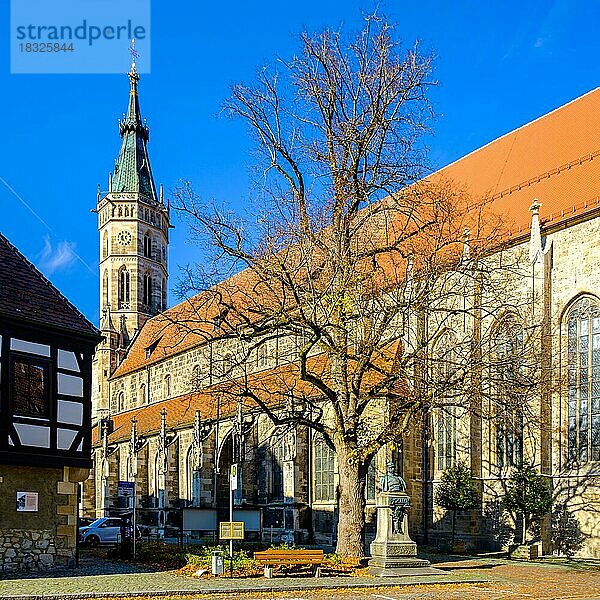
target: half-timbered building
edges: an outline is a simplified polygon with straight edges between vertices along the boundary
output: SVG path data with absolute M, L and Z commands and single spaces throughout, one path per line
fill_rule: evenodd
M 98 332 L 85 318 L 7 239 L 0 235 L 0 568 L 6 570 L 44 568 L 59 565 L 73 565 L 76 557 L 78 485 L 88 477 L 91 465 L 91 366 L 94 349 L 100 338 Z

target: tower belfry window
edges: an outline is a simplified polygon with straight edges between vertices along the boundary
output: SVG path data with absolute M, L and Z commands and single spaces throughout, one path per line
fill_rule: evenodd
M 149 233 L 144 234 L 143 249 L 143 253 L 144 257 L 148 258 L 152 258 L 152 242 L 151 237 Z
M 122 267 L 119 272 L 119 303 L 130 303 L 130 274 L 126 267 Z
M 143 287 L 143 303 L 151 307 L 152 301 L 152 277 L 150 273 L 144 274 Z

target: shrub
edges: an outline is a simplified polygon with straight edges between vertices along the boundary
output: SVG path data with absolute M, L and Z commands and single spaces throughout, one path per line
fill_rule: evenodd
M 555 550 L 559 553 L 571 558 L 582 546 L 586 536 L 581 531 L 578 519 L 568 510 L 566 503 L 559 503 L 554 507 L 551 520 L 551 540 Z

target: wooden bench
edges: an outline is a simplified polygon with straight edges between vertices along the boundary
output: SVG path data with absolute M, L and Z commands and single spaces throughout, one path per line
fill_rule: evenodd
M 300 550 L 270 550 L 254 553 L 254 559 L 264 565 L 264 573 L 265 577 L 270 578 L 273 576 L 272 571 L 273 566 L 282 566 L 311 565 L 314 569 L 315 578 L 320 576 L 320 567 L 324 558 L 324 554 L 322 550 Z

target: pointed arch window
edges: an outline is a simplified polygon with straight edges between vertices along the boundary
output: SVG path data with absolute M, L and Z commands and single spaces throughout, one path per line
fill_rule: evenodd
M 507 466 L 517 466 L 522 463 L 523 455 L 523 415 L 522 408 L 524 400 L 525 373 L 524 346 L 524 335 L 523 326 L 514 315 L 509 315 L 502 320 L 498 326 L 494 338 L 494 350 L 492 370 L 492 378 L 493 394 L 495 405 L 495 436 L 496 466 L 501 469 Z
M 186 463 L 187 497 L 191 502 L 191 506 L 197 507 L 201 505 L 202 489 L 202 476 L 200 465 L 197 464 L 194 445 L 190 445 L 189 450 L 188 448 Z
M 119 280 L 119 302 L 121 308 L 123 304 L 130 302 L 130 274 L 126 267 L 124 266 L 120 268 L 118 282 Z
M 149 232 L 146 232 L 144 236 L 143 243 L 143 253 L 144 257 L 148 258 L 152 258 L 152 240 Z
M 196 391 L 201 389 L 202 385 L 203 377 L 201 368 L 202 367 L 198 364 L 193 367 L 191 385 L 192 391 Z
M 108 231 L 105 231 L 103 235 L 103 258 L 107 258 L 107 257 L 109 253 L 109 240 Z
M 314 466 L 315 475 L 314 480 L 315 484 L 314 497 L 315 501 L 320 502 L 329 502 L 335 500 L 335 452 L 327 443 L 323 435 L 317 434 L 314 439 L 314 455 L 315 459 Z
M 445 333 L 436 345 L 433 362 L 435 385 L 438 392 L 437 406 L 434 414 L 435 422 L 435 432 L 437 463 L 437 469 L 441 471 L 453 466 L 456 462 L 457 444 L 457 434 L 458 408 L 454 390 L 457 377 L 458 360 L 456 338 L 450 333 Z
M 102 295 L 103 300 L 103 304 L 102 308 L 105 308 L 109 303 L 109 281 L 108 270 L 105 270 L 103 274 Z
M 171 394 L 171 376 L 172 375 L 168 374 L 164 376 L 163 387 L 163 392 L 165 399 L 170 398 Z
M 139 401 L 140 405 L 142 405 L 146 404 L 147 400 L 147 395 L 146 386 L 145 382 L 140 385 L 139 392 Z
M 568 428 L 567 447 L 568 460 L 582 463 L 600 460 L 600 300 L 586 296 L 577 301 L 565 317 L 567 344 L 568 393 L 567 406 Z
M 148 306 L 152 306 L 153 282 L 151 274 L 148 272 L 144 274 L 143 283 L 143 303 Z

